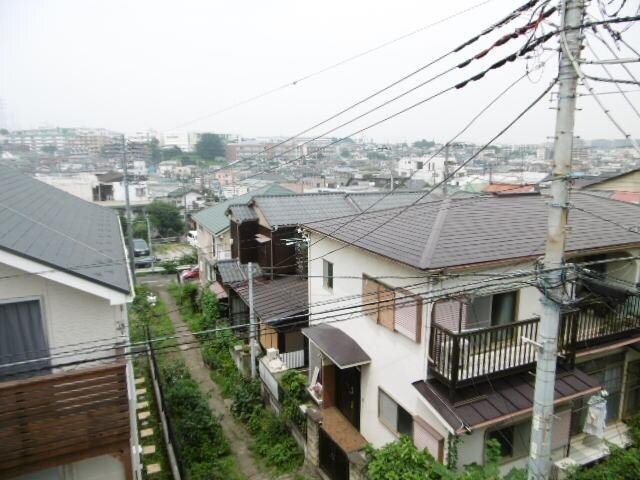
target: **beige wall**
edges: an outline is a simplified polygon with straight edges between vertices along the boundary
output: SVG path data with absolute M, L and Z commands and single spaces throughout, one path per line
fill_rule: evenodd
M 600 183 L 585 187 L 585 190 L 612 191 L 640 192 L 640 170 L 619 177 L 604 181 Z

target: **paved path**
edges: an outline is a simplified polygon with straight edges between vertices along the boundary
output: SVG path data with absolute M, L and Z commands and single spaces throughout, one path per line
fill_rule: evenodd
M 266 480 L 273 478 L 267 473 L 262 471 L 255 462 L 248 447 L 251 442 L 251 437 L 243 425 L 235 421 L 225 403 L 218 385 L 211 380 L 209 368 L 204 364 L 199 347 L 180 351 L 193 378 L 199 385 L 203 393 L 209 397 L 209 406 L 215 414 L 221 416 L 220 422 L 225 436 L 229 442 L 231 450 L 236 459 L 242 474 L 252 480 Z M 153 284 L 154 288 L 158 290 L 160 297 L 166 304 L 175 329 L 186 333 L 178 341 L 182 343 L 189 343 L 193 345 L 196 341 L 195 337 L 189 333 L 189 329 L 181 317 L 174 300 L 163 285 Z

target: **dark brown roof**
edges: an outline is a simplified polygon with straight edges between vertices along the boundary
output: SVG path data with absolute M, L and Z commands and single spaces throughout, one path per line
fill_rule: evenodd
M 297 321 L 295 316 L 305 316 L 308 312 L 308 284 L 307 279 L 296 276 L 290 276 L 273 280 L 261 278 L 254 281 L 254 307 L 256 315 L 260 321 L 267 323 L 289 323 Z M 231 285 L 231 287 L 249 306 L 249 287 L 247 282 Z
M 124 174 L 120 172 L 112 171 L 100 174 L 95 174 L 99 182 L 104 183 L 121 182 L 124 178 Z
M 457 432 L 481 428 L 505 421 L 514 416 L 525 414 L 532 410 L 533 403 L 535 375 L 527 372 L 499 379 L 492 382 L 484 382 L 459 390 L 455 404 L 449 401 L 447 388 L 436 380 L 414 382 L 413 385 L 418 391 L 438 412 L 445 421 Z M 568 371 L 559 371 L 556 377 L 555 388 L 555 404 L 596 392 L 601 388 L 596 380 L 578 369 Z
M 547 229 L 548 199 L 541 195 L 514 195 L 450 199 L 429 202 L 406 209 L 398 208 L 310 223 L 305 226 L 309 229 L 420 269 L 426 270 L 538 256 L 543 253 Z M 570 200 L 577 208 L 571 209 L 569 215 L 570 234 L 567 243 L 567 252 L 581 252 L 601 248 L 633 244 L 640 245 L 640 235 L 629 228 L 640 226 L 640 206 L 580 193 L 573 193 Z
M 313 343 L 337 366 L 342 369 L 360 365 L 370 363 L 371 359 L 352 337 L 341 330 L 330 325 L 322 325 L 322 324 L 301 329 L 302 333 Z

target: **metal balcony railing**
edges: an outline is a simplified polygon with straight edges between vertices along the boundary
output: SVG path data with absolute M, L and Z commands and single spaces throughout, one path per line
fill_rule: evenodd
M 532 368 L 537 358 L 537 347 L 526 339 L 537 340 L 539 324 L 539 317 L 503 325 L 460 332 L 454 332 L 436 323 L 432 323 L 429 344 L 429 358 L 430 372 L 438 379 L 453 389 L 464 386 L 483 379 L 505 375 L 518 371 Z M 640 334 L 640 295 L 627 296 L 624 302 L 613 305 L 603 301 L 594 302 L 583 306 L 579 309 L 563 313 L 559 327 L 558 350 L 565 362 L 573 363 L 576 351 L 621 338 Z

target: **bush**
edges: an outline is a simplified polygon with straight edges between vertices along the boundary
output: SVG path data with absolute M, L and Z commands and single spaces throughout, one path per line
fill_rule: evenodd
M 208 405 L 206 398 L 200 390 L 198 384 L 191 377 L 184 363 L 178 362 L 167 364 L 162 363 L 160 370 L 164 386 L 165 398 L 173 426 L 176 442 L 185 465 L 189 471 L 189 478 L 226 479 L 231 478 L 229 470 L 230 463 L 224 460 L 230 455 L 230 449 L 219 422 L 218 418 L 214 417 Z
M 274 469 L 279 473 L 290 472 L 300 467 L 304 460 L 304 454 L 291 435 L 285 421 L 273 412 L 268 410 L 260 410 L 253 415 L 248 424 L 249 429 L 254 436 L 254 440 L 251 446 L 252 450 L 263 459 L 266 465 Z

